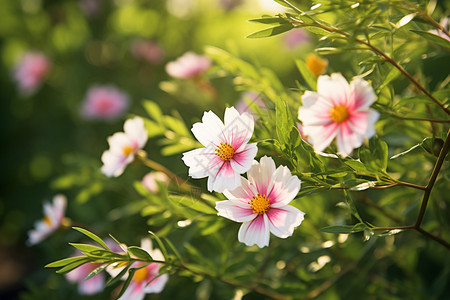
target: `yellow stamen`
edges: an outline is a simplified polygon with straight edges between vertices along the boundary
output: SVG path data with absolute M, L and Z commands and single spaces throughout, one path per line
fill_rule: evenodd
M 46 225 L 50 227 L 51 225 L 52 227 L 52 222 L 49 216 L 45 216 L 43 220 L 43 221 Z
M 252 197 L 252 199 L 249 203 L 252 209 L 253 209 L 253 213 L 257 213 L 258 215 L 262 215 L 262 214 L 267 212 L 270 206 L 270 202 L 266 195 L 262 195 L 258 193 L 257 196 Z
M 221 142 L 219 146 L 217 147 L 216 151 L 216 155 L 220 157 L 223 161 L 228 161 L 232 159 L 235 153 L 235 151 L 232 145 L 229 145 L 231 144 Z
M 337 123 L 341 123 L 345 121 L 349 118 L 349 115 L 347 107 L 343 105 L 339 105 L 330 109 L 329 113 L 332 120 Z
M 145 267 L 143 267 L 135 272 L 133 278 L 134 281 L 139 283 L 149 278 L 149 272 L 147 268 Z
M 135 149 L 133 147 L 126 145 L 128 146 L 126 146 L 122 149 L 123 153 L 125 156 L 129 156 Z
M 327 68 L 328 64 L 328 60 L 320 58 L 319 56 L 312 54 L 308 55 L 308 56 L 306 60 L 306 65 L 313 75 L 317 77 L 318 76 L 324 74 Z

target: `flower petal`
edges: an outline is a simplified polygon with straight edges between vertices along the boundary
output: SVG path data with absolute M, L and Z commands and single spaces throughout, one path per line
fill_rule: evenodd
M 254 161 L 253 165 L 247 173 L 248 180 L 256 187 L 258 193 L 262 195 L 268 195 L 268 193 L 272 188 L 272 175 L 275 173 L 276 169 L 275 163 L 271 157 L 263 156 L 260 160 L 260 162 Z
M 224 162 L 217 156 L 212 147 L 208 147 L 206 148 L 202 148 L 196 149 L 183 153 L 182 161 L 189 167 L 189 175 L 193 178 L 202 178 L 210 176 L 216 176 L 218 170 Z
M 250 208 L 249 202 L 257 193 L 255 186 L 251 184 L 248 180 L 241 176 L 240 178 L 241 180 L 240 186 L 235 189 L 231 190 L 225 190 L 223 193 L 228 199 L 232 201 L 237 205 L 243 208 Z
M 104 275 L 103 273 L 100 273 L 87 280 L 83 280 L 88 274 L 83 278 L 82 278 L 78 284 L 78 290 L 81 295 L 92 295 L 101 292 L 104 288 L 104 284 L 105 280 Z
M 142 287 L 146 284 L 144 283 L 138 283 L 132 280 L 124 293 L 118 300 L 143 300 L 145 296 L 144 288 Z
M 251 138 L 253 133 L 254 127 L 254 122 L 253 118 L 250 113 L 244 112 L 242 115 L 233 107 L 229 108 L 226 108 L 225 112 L 224 121 L 225 126 L 224 129 L 227 139 L 228 143 L 232 145 L 236 152 L 242 151 L 240 148 L 245 146 Z
M 283 166 L 279 166 L 275 173 L 273 175 L 273 186 L 271 192 L 267 196 L 271 203 L 271 207 L 278 208 L 282 207 L 286 205 L 295 198 L 298 193 L 300 189 L 301 183 L 297 176 L 292 176 L 290 171 L 287 167 Z
M 250 208 L 243 208 L 237 205 L 233 202 L 229 200 L 224 200 L 226 201 L 220 201 L 216 203 L 216 207 L 215 207 L 218 212 L 218 215 L 227 218 L 236 222 L 248 222 L 254 219 L 254 218 L 258 215 L 252 212 L 254 211 Z
M 206 147 L 214 145 L 216 147 L 222 142 L 227 142 L 224 133 L 224 125 L 218 116 L 211 111 L 207 111 L 209 112 L 205 112 L 202 118 L 202 122 L 198 122 L 194 124 L 191 130 L 194 135 L 199 142 Z
M 322 126 L 303 126 L 304 132 L 308 137 L 308 140 L 313 146 L 316 152 L 320 152 L 330 145 L 332 141 L 336 136 L 339 125 L 338 123 L 332 123 Z
M 288 205 L 281 208 L 270 208 L 267 214 L 269 222 L 269 227 L 271 232 L 278 237 L 282 238 L 286 238 L 292 235 L 295 228 L 300 225 L 304 218 L 304 213 L 292 206 Z
M 350 102 L 348 106 L 350 110 L 363 111 L 367 110 L 374 101 L 375 101 L 376 97 L 375 93 L 373 89 L 368 82 L 360 78 L 359 78 L 352 81 L 350 85 L 350 94 L 349 98 Z
M 238 238 L 239 241 L 246 244 L 247 246 L 251 246 L 256 244 L 258 247 L 262 248 L 269 245 L 270 235 L 269 226 L 269 222 L 268 218 L 266 214 L 261 214 L 263 215 L 259 215 L 254 219 L 252 221 L 243 223 L 239 229 Z
M 320 100 L 329 102 L 332 106 L 343 105 L 347 106 L 348 96 L 350 89 L 349 85 L 345 78 L 339 73 L 334 73 L 330 76 L 319 76 L 318 81 L 317 89 L 320 96 Z
M 135 147 L 141 149 L 145 144 L 147 140 L 148 136 L 148 134 L 146 130 L 145 131 L 144 123 L 143 119 L 139 117 L 135 117 L 135 118 L 127 120 L 124 124 L 124 131 L 127 136 L 133 141 Z
M 160 293 L 163 289 L 169 278 L 168 274 L 164 274 L 159 277 L 153 280 L 148 286 L 144 287 L 144 292 L 147 293 Z M 157 275 L 156 273 L 155 276 Z
M 363 135 L 361 135 L 352 130 L 347 123 L 348 122 L 344 122 L 340 124 L 337 136 L 337 141 L 338 153 L 342 155 L 347 156 L 352 152 L 352 150 L 361 146 L 363 141 Z
M 215 175 L 209 176 L 208 181 L 208 191 L 216 191 L 221 193 L 227 189 L 232 190 L 236 188 L 240 185 L 241 180 L 240 179 L 240 174 L 234 171 L 229 161 L 223 161 L 220 167 Z
M 255 143 L 251 143 L 253 144 L 242 144 L 246 146 L 244 147 L 240 147 L 243 149 L 238 152 L 236 152 L 230 162 L 233 169 L 234 170 L 240 174 L 247 172 L 251 167 L 253 163 L 253 161 L 258 151 L 257 144 Z

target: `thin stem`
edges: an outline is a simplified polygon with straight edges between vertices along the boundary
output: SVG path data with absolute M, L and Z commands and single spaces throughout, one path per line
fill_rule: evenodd
M 433 187 L 435 183 L 440 170 L 443 164 L 445 158 L 448 152 L 450 143 L 450 130 L 449 128 L 445 142 L 441 150 L 434 168 L 427 185 L 425 191 L 422 201 L 422 204 L 420 210 L 419 215 L 415 224 L 416 228 L 420 228 L 421 223 L 423 219 L 428 201 Z
M 421 121 L 435 123 L 450 123 L 450 120 L 441 120 L 435 119 L 421 118 L 407 117 L 398 115 L 394 113 L 388 112 L 383 112 L 388 114 L 390 114 L 389 115 L 399 119 L 417 121 Z
M 432 234 L 429 232 L 425 230 L 420 227 L 415 227 L 414 229 L 425 235 L 430 238 L 441 244 L 447 248 L 448 249 L 450 249 L 450 244 L 441 238 Z
M 415 229 L 415 226 L 413 225 L 407 225 L 409 226 L 404 226 L 388 227 L 374 227 L 370 229 L 375 230 L 385 231 L 388 230 L 388 231 L 393 230 L 400 230 Z

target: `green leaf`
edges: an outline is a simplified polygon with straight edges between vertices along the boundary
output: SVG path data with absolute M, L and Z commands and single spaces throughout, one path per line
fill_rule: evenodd
M 84 280 L 84 281 L 88 280 L 93 277 L 95 276 L 106 269 L 108 266 L 109 265 L 104 265 L 102 266 L 101 266 L 95 269 L 90 273 L 88 275 Z
M 169 199 L 173 201 L 178 205 L 182 205 L 190 208 L 197 211 L 208 214 L 217 214 L 217 211 L 208 205 L 204 203 L 199 199 L 193 198 L 189 196 L 185 195 L 171 195 L 170 194 Z
M 322 36 L 327 36 L 330 32 L 326 30 L 319 27 L 311 26 L 304 26 L 302 27 L 313 33 Z
M 162 252 L 164 258 L 167 260 L 168 256 L 168 252 L 167 252 L 166 248 L 161 240 L 156 234 L 151 231 L 148 231 L 156 241 L 159 247 L 161 252 Z
M 147 100 L 145 101 L 143 101 L 142 105 L 148 114 L 152 119 L 156 121 L 156 123 L 161 123 L 162 121 L 163 114 L 159 107 L 157 103 Z
M 129 285 L 130 284 L 135 272 L 139 269 L 136 268 L 132 268 L 128 270 L 128 276 L 124 282 L 122 287 L 118 295 L 117 294 L 117 299 L 121 299 L 120 298 L 125 292 Z
M 89 252 L 97 250 L 103 250 L 104 252 L 104 249 L 93 245 L 86 244 L 72 243 L 68 243 L 72 246 L 84 252 Z
M 428 40 L 428 41 L 441 46 L 448 48 L 450 48 L 450 42 L 447 40 L 437 35 L 426 31 L 414 30 L 409 30 L 423 37 Z
M 422 144 L 417 144 L 415 145 L 409 149 L 393 156 L 390 158 L 391 160 L 407 154 L 412 151 L 420 147 L 421 145 Z
M 139 247 L 135 246 L 131 246 L 127 248 L 127 252 L 137 258 L 140 259 L 147 261 L 153 261 L 153 259 L 149 253 L 143 249 Z
M 359 152 L 359 156 L 361 161 L 363 162 L 367 169 L 373 171 L 377 172 L 382 171 L 380 172 L 386 171 L 388 160 L 388 147 L 386 143 L 380 139 L 374 136 L 369 142 L 369 149 L 365 149 L 361 148 Z
M 295 27 L 292 24 L 288 23 L 289 24 L 284 24 L 270 28 L 259 31 L 251 34 L 246 37 L 247 38 L 263 38 L 277 35 L 285 32 L 290 30 Z
M 276 129 L 279 140 L 281 144 L 285 145 L 289 144 L 290 131 L 294 123 L 288 107 L 285 101 L 280 98 L 278 98 L 276 105 Z
M 360 173 L 369 173 L 369 172 L 363 163 L 359 161 L 355 160 L 348 160 L 343 162 L 355 171 L 355 172 Z
M 398 77 L 401 73 L 400 72 L 397 68 L 393 67 L 392 68 L 386 76 L 382 84 L 379 86 L 378 91 L 380 91 L 385 87 L 392 81 Z
M 164 237 L 161 238 L 167 243 L 167 244 L 174 254 L 175 256 L 179 261 L 181 264 L 183 261 L 183 260 L 180 254 L 173 244 L 170 240 Z
M 278 17 L 262 17 L 264 18 L 254 19 L 247 20 L 250 22 L 260 23 L 267 24 L 284 24 L 289 23 L 289 21 L 285 19 Z
M 78 256 L 76 257 L 72 257 L 59 260 L 48 264 L 44 266 L 45 268 L 52 267 L 61 267 L 75 262 L 79 260 L 85 260 L 86 258 L 86 256 Z
M 298 69 L 300 73 L 304 79 L 310 90 L 314 91 L 315 89 L 316 91 L 317 81 L 315 77 L 307 67 L 306 63 L 302 60 L 296 60 L 295 62 Z
M 85 229 L 78 227 L 71 227 L 74 229 L 82 233 L 90 238 L 99 244 L 104 248 L 110 250 L 110 249 L 104 241 L 96 235 Z
M 355 187 L 361 184 L 366 183 L 369 181 L 365 179 L 356 178 L 352 178 L 339 183 L 332 186 L 331 188 L 343 188 L 341 187 L 350 188 Z
M 131 262 L 128 262 L 120 272 L 117 276 L 113 277 L 112 277 L 106 282 L 105 287 L 107 287 L 113 285 L 117 282 L 121 280 L 126 273 L 130 267 L 131 266 Z
M 67 273 L 80 266 L 86 263 L 91 262 L 91 259 L 87 257 L 83 258 L 85 259 L 80 259 L 72 263 L 67 265 L 60 269 L 55 272 L 61 274 Z
M 348 225 L 335 225 L 326 227 L 320 229 L 320 231 L 328 233 L 345 234 L 347 234 L 352 233 L 353 227 L 354 226 Z
M 438 138 L 425 138 L 421 143 L 420 145 L 424 150 L 433 155 L 437 157 L 438 157 L 442 148 L 444 144 L 444 142 L 442 139 Z

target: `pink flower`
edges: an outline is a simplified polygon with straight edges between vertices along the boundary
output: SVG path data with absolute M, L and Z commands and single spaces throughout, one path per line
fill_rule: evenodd
M 129 99 L 127 95 L 112 85 L 93 85 L 88 91 L 83 103 L 82 110 L 83 116 L 89 119 L 107 120 L 108 121 L 114 120 L 122 116 L 129 104 Z
M 299 46 L 303 45 L 311 40 L 306 30 L 302 28 L 297 28 L 291 30 L 284 35 L 283 40 L 286 47 L 290 49 L 294 49 Z
M 187 52 L 177 60 L 173 62 L 169 62 L 166 66 L 167 73 L 173 77 L 178 78 L 184 79 L 200 77 L 212 64 L 211 59 L 204 55 L 198 55 L 192 52 Z
M 78 292 L 82 295 L 92 295 L 98 293 L 102 291 L 104 287 L 105 277 L 104 273 L 100 273 L 89 279 L 85 280 L 86 277 L 93 271 L 103 265 L 99 263 L 86 263 L 66 274 L 66 278 L 71 282 L 78 283 Z
M 446 33 L 441 30 L 435 29 L 427 31 L 433 34 L 437 35 L 449 41 L 450 41 L 450 38 Z M 444 28 L 448 30 L 449 28 L 449 18 L 447 17 L 445 17 L 440 20 L 440 25 Z
M 18 88 L 20 92 L 26 95 L 30 95 L 34 93 L 41 85 L 46 76 L 50 69 L 50 62 L 46 56 L 42 53 L 38 52 L 26 52 L 16 66 L 14 73 L 14 77 L 18 85 Z
M 154 279 L 155 277 L 159 275 L 159 270 L 162 264 L 156 263 L 151 263 L 146 266 L 136 271 L 126 291 L 118 300 L 144 300 L 145 294 L 152 293 L 160 293 L 168 280 L 168 275 L 164 274 Z M 152 250 L 152 244 L 150 239 L 143 239 L 141 242 L 141 248 L 148 252 L 154 260 L 164 261 L 164 258 L 161 252 L 157 249 Z M 124 267 L 116 263 L 107 268 L 107 270 L 111 276 L 117 276 Z M 134 262 L 131 266 L 131 268 L 137 268 L 148 264 L 144 262 Z M 128 272 L 122 279 L 124 280 L 128 277 Z
M 164 54 L 162 49 L 157 43 L 150 41 L 140 39 L 133 42 L 131 47 L 131 51 L 134 57 L 147 61 L 148 63 L 156 65 L 161 63 L 164 58 Z
M 144 176 L 145 177 L 141 180 L 143 185 L 149 192 L 154 193 L 158 193 L 159 191 L 158 182 L 165 184 L 169 184 L 170 180 L 168 176 L 164 173 L 160 172 L 151 172 Z
M 300 225 L 304 218 L 304 213 L 292 206 L 288 205 L 296 196 L 300 189 L 301 182 L 296 176 L 292 176 L 288 168 L 284 166 L 280 166 L 276 169 L 275 163 L 271 157 L 263 156 L 258 164 L 256 160 L 247 174 L 248 180 L 243 177 L 240 178 L 241 182 L 241 186 L 231 191 L 227 190 L 223 193 L 229 200 L 221 201 L 217 202 L 216 207 L 219 215 L 237 222 L 242 222 L 238 235 L 238 240 L 248 246 L 256 245 L 261 248 L 269 245 L 270 236 L 270 232 L 281 238 L 286 238 L 292 235 L 294 228 Z
M 236 107 L 237 111 L 242 114 L 242 113 L 247 112 L 251 113 L 255 121 L 259 118 L 259 115 L 256 113 L 258 109 L 266 109 L 265 103 L 262 101 L 261 97 L 257 93 L 250 91 L 243 93 L 241 99 L 237 102 Z
M 66 196 L 59 194 L 53 198 L 53 204 L 48 203 L 44 203 L 44 215 L 45 215 L 43 219 L 35 223 L 35 229 L 28 231 L 29 238 L 26 243 L 30 246 L 37 244 L 43 240 L 59 228 L 63 222 L 67 201 Z
M 101 2 L 100 4 L 99 0 L 80 0 L 79 2 L 79 6 L 83 13 L 87 16 L 93 16 L 97 15 L 100 11 L 101 7 Z
M 144 127 L 144 120 L 136 116 L 134 119 L 127 120 L 124 125 L 124 132 L 119 132 L 108 138 L 110 149 L 104 152 L 101 158 L 103 165 L 101 170 L 107 177 L 117 177 L 121 175 L 127 165 L 133 161 L 135 156 L 139 150 L 143 148 L 147 140 L 148 136 L 147 132 Z
M 226 189 L 233 189 L 239 186 L 241 182 L 239 174 L 245 173 L 252 165 L 253 160 L 257 153 L 257 143 L 249 144 L 248 143 L 253 133 L 254 123 L 252 116 L 248 113 L 239 114 L 235 107 L 225 109 L 225 121 L 224 123 L 211 111 L 204 113 L 202 121 L 194 124 L 192 128 L 192 132 L 197 139 L 205 148 L 201 148 L 185 152 L 182 159 L 189 168 L 189 175 L 193 178 L 201 178 L 208 177 L 208 190 L 213 191 L 222 192 Z
M 303 123 L 303 130 L 309 141 L 317 152 L 322 152 L 332 141 L 336 136 L 339 155 L 340 154 L 347 156 L 351 153 L 353 149 L 361 146 L 363 139 L 372 137 L 375 133 L 374 125 L 379 117 L 379 113 L 373 109 L 369 108 L 376 98 L 374 91 L 366 81 L 362 79 L 354 79 L 349 86 L 345 79 L 341 74 L 335 73 L 330 76 L 320 76 L 318 79 L 318 93 L 314 92 L 306 91 L 302 97 L 303 105 L 299 110 L 298 117 Z

